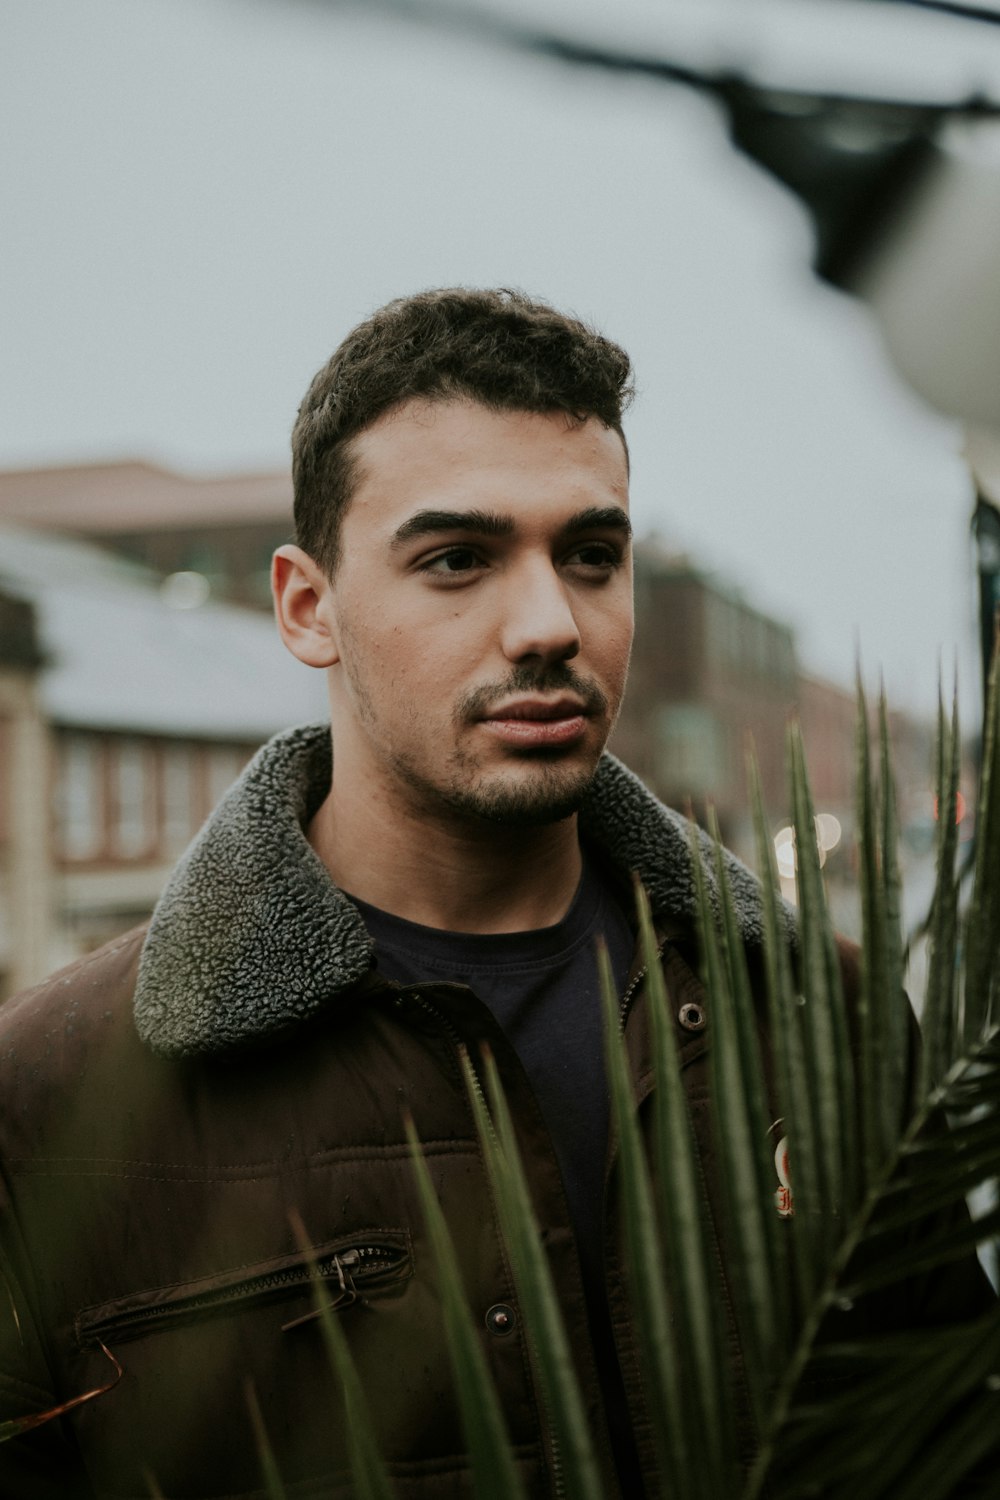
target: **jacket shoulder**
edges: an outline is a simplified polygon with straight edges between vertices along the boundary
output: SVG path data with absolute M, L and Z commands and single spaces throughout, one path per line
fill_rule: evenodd
M 62 1099 L 80 1094 L 97 1058 L 130 1058 L 134 1068 L 140 1048 L 133 1018 L 133 998 L 137 969 L 146 929 L 142 926 L 119 937 L 89 955 L 66 966 L 38 984 L 9 998 L 0 1008 L 0 1111 L 7 1122 L 17 1115 L 28 1115 Z
M 0 1034 L 40 1018 L 47 1022 L 56 1014 L 89 1001 L 95 1004 L 121 994 L 131 1000 L 139 958 L 148 928 L 147 922 L 112 940 L 93 952 L 66 965 L 32 986 L 16 993 L 0 1005 Z

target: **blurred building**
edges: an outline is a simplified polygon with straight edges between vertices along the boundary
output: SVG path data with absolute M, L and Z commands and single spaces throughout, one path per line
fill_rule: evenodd
M 854 866 L 855 792 L 858 759 L 856 694 L 799 669 L 792 629 L 753 606 L 739 590 L 654 541 L 636 544 L 636 639 L 629 685 L 611 747 L 670 805 L 691 809 L 702 823 L 713 808 L 725 842 L 753 865 L 757 864 L 748 786 L 748 750 L 753 747 L 771 833 L 778 839 L 779 866 L 791 895 L 794 854 L 788 831 L 787 732 L 793 719 L 801 729 L 815 808 L 823 816 L 825 873 L 836 920 L 848 933 L 857 931 L 857 880 Z M 933 841 L 932 727 L 900 713 L 889 713 L 889 723 L 905 858 L 925 856 Z M 873 712 L 872 739 L 879 734 Z
M 654 542 L 639 542 L 635 550 L 636 600 L 636 641 L 628 689 L 613 747 L 667 803 L 682 808 L 690 805 L 702 821 L 709 805 L 715 810 L 724 838 L 744 854 L 752 849 L 747 793 L 748 757 L 751 747 L 758 763 L 765 805 L 774 816 L 786 808 L 785 747 L 787 723 L 800 698 L 793 630 L 751 605 L 740 592 Z M 826 745 L 831 759 L 843 748 L 839 739 Z
M 297 664 L 282 647 L 271 621 L 256 612 L 213 603 L 183 609 L 154 573 L 83 544 L 12 527 L 0 530 L 0 994 L 9 993 L 146 917 L 172 864 L 256 747 L 277 729 L 328 714 L 323 676 Z
M 292 539 L 292 493 L 290 472 L 282 471 L 191 478 L 143 461 L 116 462 L 0 472 L 0 521 L 91 540 L 165 575 L 190 574 L 204 580 L 210 597 L 258 608 L 270 609 L 269 570 L 273 548 Z
M 840 811 L 854 808 L 857 756 L 857 694 L 820 678 L 801 672 L 797 676 L 794 702 L 802 733 L 813 798 L 816 804 Z

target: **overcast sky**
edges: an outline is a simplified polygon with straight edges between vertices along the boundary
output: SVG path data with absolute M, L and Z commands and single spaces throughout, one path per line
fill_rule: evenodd
M 194 472 L 283 466 L 294 412 L 312 374 L 352 324 L 387 298 L 422 287 L 457 283 L 519 285 L 593 321 L 633 353 L 640 393 L 629 424 L 638 530 L 658 530 L 796 628 L 805 665 L 849 683 L 857 644 L 870 668 L 881 663 L 895 701 L 924 708 L 935 698 L 938 661 L 959 662 L 969 725 L 975 721 L 978 665 L 968 518 L 972 501 L 953 426 L 926 410 L 892 373 L 864 308 L 811 277 L 809 224 L 795 201 L 731 149 L 715 107 L 688 90 L 562 67 L 380 14 L 303 0 L 1 0 L 0 92 L 3 332 L 0 338 L 0 464 L 7 468 L 138 455 Z M 925 16 L 902 14 L 907 46 L 847 41 L 800 0 L 797 27 L 755 32 L 753 0 L 695 7 L 658 0 L 679 49 L 750 58 L 807 83 L 852 65 L 863 83 L 1000 84 L 999 29 L 979 28 L 979 77 L 948 54 Z M 650 0 L 610 0 L 590 8 L 596 22 L 649 19 Z M 546 11 L 576 25 L 589 7 L 557 0 Z

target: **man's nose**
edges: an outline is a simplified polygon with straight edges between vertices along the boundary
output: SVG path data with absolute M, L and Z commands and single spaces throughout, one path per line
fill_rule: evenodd
M 536 658 L 546 661 L 563 661 L 571 659 L 579 653 L 581 643 L 577 624 L 566 588 L 552 564 L 546 561 L 520 569 L 510 579 L 506 596 L 502 634 L 502 648 L 507 659 L 513 662 Z

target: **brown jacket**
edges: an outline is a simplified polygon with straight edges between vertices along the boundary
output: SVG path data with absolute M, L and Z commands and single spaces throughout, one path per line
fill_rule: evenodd
M 398 1494 L 406 1500 L 468 1495 L 468 1474 L 430 1260 L 401 1121 L 411 1113 L 456 1244 L 529 1495 L 558 1494 L 507 1263 L 460 1074 L 458 1048 L 493 1048 L 511 1104 L 540 1222 L 596 1431 L 600 1406 L 574 1241 L 553 1148 L 519 1063 L 487 1010 L 462 985 L 428 984 L 404 990 L 379 978 L 358 912 L 332 885 L 301 830 L 330 781 L 328 733 L 298 730 L 265 746 L 179 867 L 151 923 L 7 1004 L 0 1013 L 0 1271 L 0 1420 L 41 1412 L 107 1386 L 111 1388 L 0 1448 L 0 1496 L 44 1500 L 149 1496 L 151 1475 L 166 1500 L 264 1496 L 246 1396 L 253 1385 L 290 1496 L 349 1497 L 342 1409 L 324 1350 L 292 1221 L 301 1218 L 348 1336 Z M 667 939 L 663 959 L 677 1018 L 679 1057 L 701 1139 L 705 1140 L 706 1000 L 685 948 L 693 906 L 686 826 L 606 756 L 580 824 L 612 872 L 640 871 Z M 621 1287 L 613 1200 L 607 1237 L 608 1293 L 641 1460 L 654 1463 L 628 1308 Z M 629 988 L 626 1035 L 637 1092 L 648 1093 L 649 1061 L 644 985 L 637 972 Z M 752 953 L 761 936 L 754 879 L 733 861 L 731 871 L 743 935 Z

